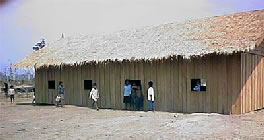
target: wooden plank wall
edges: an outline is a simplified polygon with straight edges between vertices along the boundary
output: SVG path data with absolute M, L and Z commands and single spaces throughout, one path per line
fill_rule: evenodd
M 264 108 L 264 80 L 264 57 L 262 56 L 256 55 L 254 54 L 245 53 L 241 54 L 241 75 L 242 79 L 241 84 L 242 88 L 241 92 L 242 98 L 241 96 L 242 102 L 241 111 L 242 113 L 246 113 L 255 110 Z
M 155 102 L 156 110 L 176 112 L 186 112 L 190 113 L 195 112 L 213 112 L 226 114 L 235 113 L 241 113 L 241 101 L 242 97 L 240 96 L 241 86 L 241 66 L 242 66 L 240 54 L 236 54 L 232 55 L 213 55 L 200 58 L 193 58 L 189 60 L 184 59 L 181 57 L 174 57 L 166 59 L 151 61 L 133 61 L 113 62 L 109 61 L 101 63 L 93 63 L 80 65 L 44 68 L 37 69 L 36 73 L 37 103 L 55 103 L 52 99 L 57 93 L 57 89 L 53 90 L 47 89 L 47 80 L 56 80 L 56 87 L 58 87 L 58 82 L 63 80 L 65 87 L 65 103 L 83 106 L 87 106 L 91 107 L 92 103 L 91 99 L 88 99 L 90 91 L 83 89 L 83 80 L 92 80 L 97 83 L 100 95 L 99 107 L 103 108 L 122 109 L 124 108 L 123 99 L 123 88 L 125 79 L 137 80 L 141 80 L 144 97 L 144 110 L 148 109 L 147 95 L 148 81 L 152 80 L 154 82 L 155 96 Z M 207 91 L 203 92 L 195 92 L 191 91 L 191 79 L 196 79 L 199 78 L 206 79 L 207 83 Z M 263 102 L 259 102 L 260 106 Z

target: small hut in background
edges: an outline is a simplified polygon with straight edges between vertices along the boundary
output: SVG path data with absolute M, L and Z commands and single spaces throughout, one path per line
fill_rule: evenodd
M 264 10 L 258 10 L 216 17 L 192 20 L 181 23 L 174 23 L 129 30 L 124 30 L 110 34 L 78 36 L 62 38 L 54 43 L 48 45 L 44 48 L 31 54 L 16 64 L 15 67 L 35 67 L 36 73 L 35 85 L 36 89 L 36 102 L 53 104 L 58 91 L 57 89 L 59 81 L 63 81 L 65 88 L 65 103 L 74 105 L 91 106 L 91 101 L 88 97 L 92 82 L 96 82 L 100 93 L 99 107 L 106 108 L 120 109 L 124 108 L 123 99 L 123 88 L 125 79 L 135 80 L 139 80 L 142 86 L 142 90 L 146 100 L 147 82 L 151 80 L 154 82 L 156 110 L 175 112 L 213 112 L 227 114 L 239 114 L 263 108 L 264 106 Z M 195 88 L 198 83 L 201 87 L 198 92 Z M 147 109 L 147 103 L 144 108 Z

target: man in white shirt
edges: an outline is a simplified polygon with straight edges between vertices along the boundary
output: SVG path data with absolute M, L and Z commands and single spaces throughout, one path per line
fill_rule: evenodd
M 149 87 L 148 90 L 148 94 L 149 108 L 151 111 L 154 111 L 154 96 L 155 98 L 154 93 L 153 82 L 151 81 L 149 82 L 148 83 Z
M 97 106 L 97 101 L 99 98 L 99 93 L 97 88 L 96 87 L 96 83 L 93 83 L 93 87 L 90 93 L 90 97 L 93 101 L 92 107 L 93 106 L 95 105 L 97 111 L 99 111 L 98 104 Z

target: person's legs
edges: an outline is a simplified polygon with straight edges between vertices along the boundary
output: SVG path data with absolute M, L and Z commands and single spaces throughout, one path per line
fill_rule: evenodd
M 62 94 L 60 95 L 61 99 L 61 107 L 65 106 L 64 105 L 64 94 Z
M 94 108 L 95 101 L 93 99 L 92 108 Z
M 156 110 L 155 109 L 155 105 L 153 100 L 152 102 L 152 111 Z
M 140 108 L 139 103 L 139 98 L 137 97 L 135 101 L 136 103 L 136 110 L 140 111 L 139 110 L 139 106 Z
M 127 107 L 126 96 L 123 96 L 123 103 L 125 103 L 125 110 L 127 110 Z
M 143 110 L 143 99 L 141 97 L 139 100 L 139 109 L 142 110 Z
M 12 104 L 12 95 L 10 95 L 10 100 Z
M 149 101 L 149 110 L 152 110 L 152 101 Z
M 97 101 L 93 101 L 95 102 L 95 106 L 97 111 L 99 110 L 97 103 Z
M 14 102 L 14 95 L 10 95 L 11 104 L 12 103 Z

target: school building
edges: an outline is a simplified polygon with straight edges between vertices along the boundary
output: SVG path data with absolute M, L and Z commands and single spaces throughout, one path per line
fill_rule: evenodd
M 93 35 L 87 35 L 63 38 L 53 43 L 47 44 L 47 46 L 39 50 L 34 52 L 17 63 L 13 66 L 25 68 L 34 67 L 35 71 L 36 102 L 54 104 L 59 81 L 63 81 L 65 88 L 65 104 L 85 106 L 91 106 L 92 101 L 88 98 L 92 83 L 96 82 L 100 93 L 99 106 L 101 108 L 123 109 L 123 88 L 125 83 L 125 79 L 137 80 L 142 86 L 145 99 L 144 108 L 147 109 L 147 95 L 148 81 L 152 80 L 154 82 L 156 110 L 162 111 L 191 113 L 196 112 L 212 112 L 224 114 L 239 114 L 263 108 L 264 102 L 264 10 L 258 10 L 222 16 L 191 20 L 180 23 L 172 23 L 155 26 L 144 27 L 137 29 L 123 30 L 109 34 Z M 194 88 L 199 84 L 200 90 Z

